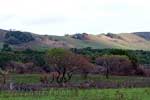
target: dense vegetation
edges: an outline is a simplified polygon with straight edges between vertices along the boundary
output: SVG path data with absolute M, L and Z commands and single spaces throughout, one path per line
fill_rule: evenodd
M 127 56 L 136 58 L 138 61 L 138 63 L 143 64 L 150 64 L 150 51 L 136 50 L 131 50 L 117 49 L 93 49 L 89 47 L 87 48 L 79 49 L 73 48 L 70 50 L 78 54 L 86 55 L 92 57 L 93 57 L 93 59 L 98 56 L 107 55 L 125 55 Z
M 11 49 L 8 44 L 4 44 L 2 49 L 0 53 L 0 66 L 2 69 L 9 68 L 13 66 L 16 67 L 16 69 L 16 71 L 20 73 L 31 72 L 33 71 L 36 72 L 40 72 L 42 71 L 49 72 L 55 69 L 51 67 L 54 67 L 53 62 L 57 63 L 63 67 L 63 63 L 65 66 L 69 65 L 69 67 L 74 66 L 74 65 L 79 67 L 79 66 L 83 67 L 85 62 L 87 65 L 84 66 L 89 66 L 91 64 L 87 64 L 90 63 L 95 65 L 99 65 L 104 66 L 103 64 L 99 64 L 95 62 L 97 61 L 96 59 L 106 56 L 104 61 L 108 60 L 110 55 L 111 57 L 112 55 L 112 60 L 110 59 L 109 63 L 110 62 L 113 60 L 113 58 L 116 58 L 116 64 L 120 64 L 117 62 L 122 59 L 127 62 L 123 62 L 130 65 L 128 66 L 132 66 L 136 68 L 138 67 L 136 66 L 150 64 L 150 52 L 148 51 L 134 51 L 130 50 L 114 49 L 94 49 L 90 48 L 76 49 L 74 48 L 70 50 L 60 49 L 61 48 L 46 50 L 48 51 L 34 51 L 30 49 L 27 49 L 23 51 L 15 51 Z M 68 62 L 65 61 L 70 61 L 69 64 L 67 64 Z M 121 67 L 122 66 L 122 62 L 120 62 Z M 62 62 L 58 62 L 58 59 L 61 61 Z M 87 72 L 85 71 L 84 73 L 88 73 L 88 70 Z M 60 60 L 60 56 L 62 56 L 62 57 Z M 30 71 L 28 69 L 28 65 L 30 70 Z M 26 68 L 22 67 L 25 66 L 26 66 Z M 24 72 L 23 71 L 26 69 L 26 71 Z M 15 66 L 19 66 L 21 67 L 17 67 Z M 81 60 L 81 61 L 79 60 L 80 58 Z M 117 68 L 114 69 L 117 70 Z M 74 59 L 79 59 L 77 60 Z M 48 56 L 49 54 L 49 58 Z
M 140 76 L 144 77 L 150 75 L 148 69 L 144 67 L 140 67 L 142 66 L 140 65 L 149 64 L 148 60 L 146 60 L 150 58 L 144 56 L 146 56 L 150 54 L 150 52 L 144 51 L 133 51 L 129 50 L 113 49 L 102 49 L 104 50 L 98 49 L 85 48 L 83 49 L 73 49 L 69 50 L 60 48 L 56 48 L 50 49 L 46 51 L 36 51 L 29 49 L 27 49 L 23 51 L 14 51 L 8 44 L 4 44 L 2 49 L 0 53 L 0 65 L 1 81 L 3 84 L 7 83 L 7 77 L 8 75 L 17 74 L 42 74 L 36 79 L 40 79 L 36 82 L 41 82 L 42 84 L 46 84 L 57 83 L 62 85 L 62 84 L 70 82 L 70 79 L 71 81 L 73 77 L 80 75 L 83 79 L 83 80 L 87 80 L 91 75 L 104 75 L 108 80 L 112 75 L 123 76 Z M 143 83 L 142 83 L 136 84 L 140 86 L 146 85 L 149 81 L 147 82 L 143 81 Z M 96 86 L 100 84 L 91 82 L 92 80 L 88 83 L 95 85 Z M 129 83 L 129 85 L 135 84 L 133 83 Z M 114 83 L 114 87 L 116 84 L 118 83 Z
M 33 35 L 32 37 L 31 33 L 26 32 L 14 31 L 8 31 L 5 36 L 5 42 L 13 45 L 24 43 L 29 42 L 34 40 Z

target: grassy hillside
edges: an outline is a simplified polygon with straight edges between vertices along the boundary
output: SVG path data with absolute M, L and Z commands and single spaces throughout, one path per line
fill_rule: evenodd
M 13 31 L 0 30 L 0 46 L 1 48 L 1 44 L 6 43 L 10 44 L 13 47 L 17 49 L 24 49 L 29 48 L 42 50 L 44 49 L 57 47 L 68 48 L 82 48 L 89 47 L 102 49 L 107 48 L 115 48 L 139 50 L 150 50 L 150 45 L 149 32 L 126 33 L 116 34 L 111 34 L 113 33 L 94 35 L 85 33 L 81 34 L 77 34 L 64 36 L 44 35 L 39 35 L 27 32 Z

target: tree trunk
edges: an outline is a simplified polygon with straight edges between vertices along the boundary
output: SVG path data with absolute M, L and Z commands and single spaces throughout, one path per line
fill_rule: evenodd
M 3 79 L 3 84 L 6 84 L 6 76 L 4 74 Z
M 107 66 L 106 71 L 106 79 L 109 79 L 109 68 Z

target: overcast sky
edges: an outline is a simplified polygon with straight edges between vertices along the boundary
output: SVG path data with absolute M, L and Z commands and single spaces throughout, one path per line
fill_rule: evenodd
M 25 31 L 28 31 L 41 34 L 45 34 L 62 35 L 67 33 L 71 34 L 79 32 L 85 32 L 93 34 L 105 33 L 109 32 L 116 33 L 125 32 L 146 31 L 150 31 L 150 0 L 0 0 L 0 28 L 3 29 L 13 29 Z

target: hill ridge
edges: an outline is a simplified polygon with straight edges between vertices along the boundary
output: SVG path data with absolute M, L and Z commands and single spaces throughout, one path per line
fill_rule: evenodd
M 50 35 L 40 35 L 33 33 L 29 32 L 13 31 L 9 31 L 1 29 L 0 30 L 0 49 L 2 46 L 2 44 L 7 43 L 11 45 L 14 49 L 25 49 L 29 48 L 34 49 L 43 49 L 60 47 L 63 48 L 83 48 L 87 47 L 103 49 L 106 48 L 114 48 L 125 49 L 144 50 L 150 50 L 150 32 L 142 32 L 124 33 L 117 34 L 111 33 L 94 35 L 86 33 L 79 33 L 71 35 L 60 36 Z

